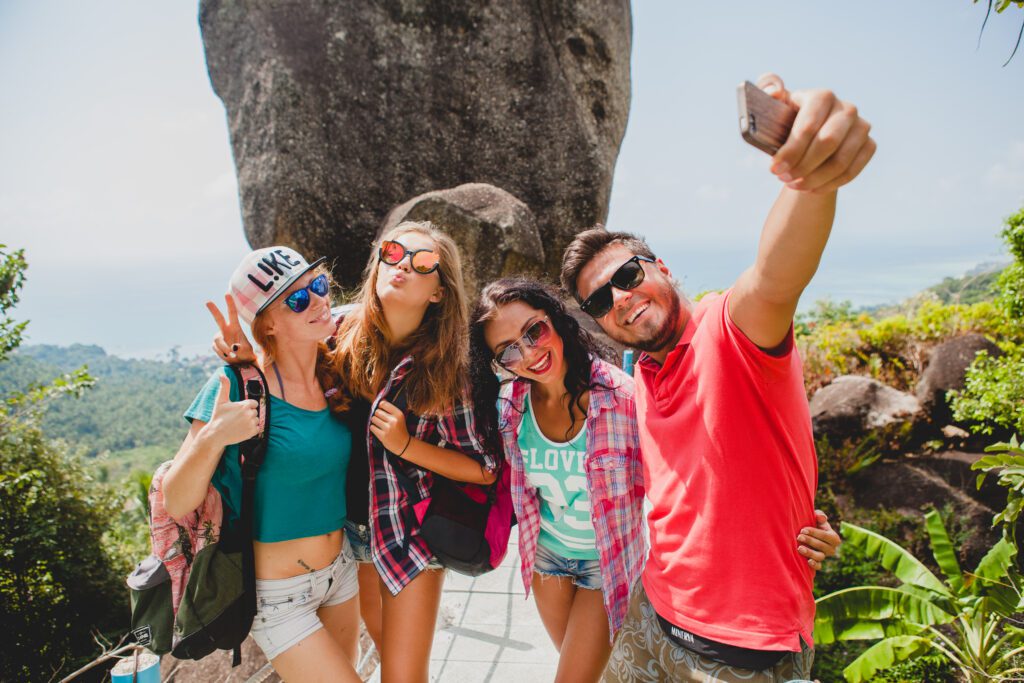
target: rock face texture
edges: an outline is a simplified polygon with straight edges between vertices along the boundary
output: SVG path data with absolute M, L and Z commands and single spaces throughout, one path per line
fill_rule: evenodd
M 810 402 L 810 410 L 815 435 L 842 438 L 864 435 L 870 431 L 913 420 L 920 415 L 920 404 L 914 396 L 899 391 L 868 377 L 847 375 L 839 377 L 815 393 Z
M 629 0 L 578 0 L 572 1 L 388 0 L 373 3 L 275 2 L 268 0 L 201 0 L 199 16 L 212 86 L 225 105 L 237 171 L 245 232 L 254 247 L 280 243 L 294 246 L 310 256 L 324 255 L 335 260 L 335 274 L 345 286 L 357 283 L 372 239 L 389 209 L 413 196 L 474 181 L 490 184 L 514 194 L 533 211 L 544 246 L 544 271 L 555 276 L 564 247 L 575 233 L 605 219 L 614 167 L 628 116 L 631 30 Z
M 905 514 L 918 514 L 930 507 L 941 509 L 950 505 L 959 525 L 971 531 L 959 543 L 961 561 L 972 569 L 998 538 L 998 531 L 992 528 L 992 517 L 1005 503 L 1005 489 L 990 481 L 982 492 L 977 491 L 973 483 L 977 473 L 970 471 L 970 464 L 983 454 L 942 453 L 932 457 L 875 463 L 860 472 L 852 478 L 853 498 L 857 505 L 866 508 L 882 508 L 899 511 Z
M 393 227 L 406 220 L 431 222 L 444 228 L 459 245 L 463 255 L 463 272 L 468 290 L 476 292 L 493 279 L 514 274 L 542 275 L 544 251 L 534 215 L 525 204 L 509 193 L 490 185 L 477 183 L 462 185 L 456 188 L 425 193 L 393 209 L 387 216 L 377 235 L 378 239 Z
M 993 357 L 1001 355 L 1001 351 L 998 346 L 980 334 L 970 334 L 955 338 L 936 347 L 932 350 L 926 367 L 914 391 L 933 423 L 939 427 L 949 424 L 953 417 L 946 399 L 946 393 L 951 390 L 963 390 L 966 370 L 974 360 L 978 352 L 983 350 Z

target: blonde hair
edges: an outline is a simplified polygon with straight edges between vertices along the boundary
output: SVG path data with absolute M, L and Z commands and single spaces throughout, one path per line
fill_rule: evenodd
M 345 381 L 351 394 L 372 399 L 386 382 L 393 367 L 408 353 L 416 359 L 404 382 L 406 399 L 410 408 L 417 413 L 437 414 L 452 406 L 463 394 L 466 383 L 468 361 L 467 308 L 459 250 L 452 238 L 428 221 L 404 221 L 388 231 L 381 240 L 393 240 L 404 234 L 418 233 L 432 240 L 440 257 L 438 273 L 444 292 L 440 302 L 430 303 L 418 328 L 398 347 L 391 338 L 376 287 L 379 272 L 377 249 L 373 250 L 364 272 L 363 284 L 357 297 L 358 306 L 339 326 L 333 358 L 335 370 Z
M 328 408 L 336 415 L 347 411 L 350 403 L 346 388 L 333 368 L 332 350 L 326 341 L 318 342 L 315 374 L 321 388 L 325 392 Z M 256 316 L 251 327 L 254 340 L 262 349 L 261 365 L 266 369 L 273 363 L 277 350 L 277 338 L 267 332 L 270 317 L 266 315 L 267 308 Z M 326 275 L 332 290 L 336 286 L 328 269 L 324 266 L 320 266 L 313 270 L 314 276 Z

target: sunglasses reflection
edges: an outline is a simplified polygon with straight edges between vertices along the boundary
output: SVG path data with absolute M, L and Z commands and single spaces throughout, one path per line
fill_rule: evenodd
M 522 361 L 525 357 L 524 349 L 535 347 L 547 340 L 551 332 L 550 319 L 545 317 L 530 325 L 526 331 L 516 340 L 511 343 L 495 356 L 495 362 L 505 369 L 509 369 Z
M 413 270 L 420 274 L 428 274 L 433 272 L 439 267 L 440 255 L 432 249 L 425 249 L 409 250 L 398 241 L 383 241 L 379 248 L 379 260 L 389 265 L 398 265 L 408 256 Z

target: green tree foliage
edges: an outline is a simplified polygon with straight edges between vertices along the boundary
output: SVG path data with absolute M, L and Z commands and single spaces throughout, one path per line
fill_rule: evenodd
M 955 419 L 961 422 L 970 423 L 973 432 L 991 434 L 996 430 L 1024 433 L 1024 348 L 1014 345 L 1006 355 L 996 358 L 991 357 L 985 352 L 980 352 L 968 370 L 963 391 L 952 393 L 951 402 Z
M 980 353 L 967 372 L 964 391 L 950 393 L 950 402 L 954 416 L 958 421 L 970 423 L 972 431 L 989 434 L 998 429 L 1024 433 L 1024 333 L 1020 332 L 1024 324 L 1024 208 L 1006 219 L 1002 236 L 1014 260 L 1000 275 L 998 281 L 999 294 L 996 303 L 999 312 L 1007 322 L 1011 333 L 996 339 L 1005 354 L 997 358 Z
M 1016 319 L 1024 319 L 1024 207 L 1020 210 L 1006 219 L 1001 234 L 1014 260 L 1001 274 L 998 281 L 998 286 L 1000 291 L 999 303 L 1004 311 L 1010 316 Z
M 53 404 L 43 418 L 42 427 L 47 435 L 73 443 L 89 458 L 97 458 L 99 477 L 117 482 L 136 470 L 151 473 L 159 462 L 172 458 L 188 429 L 181 415 L 213 369 L 208 361 L 124 359 L 108 355 L 99 347 L 74 344 L 68 347 L 40 345 L 21 348 L 0 366 L 0 386 L 19 390 L 86 363 L 97 384 L 83 401 L 64 401 Z
M 837 304 L 819 302 L 817 309 L 800 317 L 795 327 L 797 342 L 803 359 L 805 383 L 809 396 L 840 375 L 855 374 L 870 376 L 903 391 L 912 391 L 919 377 L 928 351 L 937 344 L 967 333 L 980 333 L 997 340 L 1017 339 L 1020 335 L 1021 323 L 1008 318 L 994 302 L 985 300 L 970 304 L 942 304 L 934 293 L 925 293 L 891 309 L 873 312 L 852 310 L 848 302 Z
M 0 362 L 4 361 L 10 352 L 20 344 L 22 334 L 27 322 L 17 323 L 6 314 L 19 302 L 19 293 L 24 281 L 24 273 L 27 267 L 23 250 L 18 250 L 11 252 L 6 252 L 6 245 L 0 244 Z
M 3 390 L 0 400 L 0 621 L 3 625 L 4 655 L 0 660 L 0 680 L 50 680 L 58 670 L 71 671 L 95 650 L 92 634 L 122 632 L 127 626 L 127 605 L 123 583 L 124 568 L 108 551 L 104 537 L 121 514 L 122 500 L 112 489 L 94 481 L 81 459 L 60 442 L 48 439 L 40 425 L 44 408 L 82 394 L 93 382 L 83 368 L 63 374 L 51 383 L 31 383 L 22 391 Z M 24 323 L 15 323 L 9 315 L 24 279 L 25 259 L 20 251 L 4 257 L 0 270 L 0 359 L 19 346 Z
M 998 267 L 993 267 L 971 274 L 959 278 L 947 277 L 940 283 L 926 290 L 934 294 L 942 304 L 964 304 L 969 305 L 991 300 L 997 288 L 997 283 L 1003 269 Z
M 1024 506 L 1024 450 L 1015 435 L 1008 443 L 997 443 L 987 448 L 986 452 L 995 454 L 981 458 L 972 465 L 972 469 L 981 471 L 977 480 L 979 490 L 988 474 L 994 474 L 999 477 L 999 484 L 1007 488 L 1007 498 L 1006 507 L 993 519 L 993 525 L 1002 525 L 1006 537 L 1010 539 L 1014 546 L 1019 547 L 1016 535 L 1017 523 Z

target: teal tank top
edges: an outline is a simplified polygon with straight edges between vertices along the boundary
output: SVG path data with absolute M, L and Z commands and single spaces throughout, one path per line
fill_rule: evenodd
M 271 395 L 270 412 L 271 422 L 265 460 L 257 475 L 254 511 L 254 539 L 266 543 L 320 535 L 343 528 L 346 517 L 345 483 L 351 451 L 351 432 L 346 425 L 333 417 L 328 409 L 313 411 L 302 409 Z M 221 494 L 230 524 L 237 520 L 241 506 L 241 476 L 238 445 L 225 448 L 211 482 Z M 185 419 L 208 422 L 211 418 L 219 387 L 218 377 L 226 373 L 231 381 L 231 400 L 238 400 L 240 395 L 234 375 L 221 368 L 211 377 L 185 413 Z
M 587 430 L 586 426 L 569 442 L 555 442 L 548 439 L 539 428 L 532 406 L 532 401 L 528 393 L 518 435 L 518 440 L 528 484 L 538 490 L 540 507 L 540 525 L 538 544 L 567 559 L 586 560 L 599 559 L 594 528 L 592 523 L 590 503 L 585 471 Z

